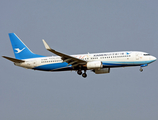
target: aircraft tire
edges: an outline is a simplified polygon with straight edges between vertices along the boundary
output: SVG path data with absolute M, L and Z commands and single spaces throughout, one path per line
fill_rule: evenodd
M 84 73 L 83 72 L 82 77 L 86 78 L 88 76 L 86 75 L 88 74 Z
M 80 71 L 79 69 L 77 72 L 78 75 L 81 75 L 82 73 L 81 69 Z
M 144 69 L 140 68 L 140 72 L 143 72 L 143 70 Z

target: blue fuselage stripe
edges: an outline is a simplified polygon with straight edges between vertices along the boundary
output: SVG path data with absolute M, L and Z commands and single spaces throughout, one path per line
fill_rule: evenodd
M 56 63 L 43 65 L 35 67 L 34 69 L 39 70 L 43 70 L 48 71 L 61 68 L 66 67 L 68 65 L 65 61 L 64 63 Z
M 138 66 L 140 65 L 147 64 L 154 62 L 154 60 L 150 60 L 148 61 L 133 61 L 129 62 L 117 61 L 102 61 L 103 65 L 106 66 L 110 66 L 108 67 L 112 66 L 110 67 L 117 66 L 119 67 L 120 66 L 133 66 L 131 65 L 135 66 L 139 65 Z

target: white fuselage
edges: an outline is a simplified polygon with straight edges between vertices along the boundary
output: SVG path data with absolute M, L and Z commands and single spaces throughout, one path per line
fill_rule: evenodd
M 99 53 L 87 54 L 71 55 L 71 56 L 84 60 L 88 62 L 95 61 L 101 61 L 104 67 L 120 67 L 125 66 L 123 67 L 130 66 L 138 66 L 146 64 L 148 64 L 155 61 L 156 59 L 155 57 L 148 54 L 149 53 L 134 51 L 125 51 L 121 52 L 115 52 Z M 64 68 L 66 67 L 71 68 L 71 65 L 66 64 L 66 62 L 62 62 L 64 61 L 58 56 L 53 56 L 49 57 L 44 57 L 28 59 L 27 60 L 26 58 L 24 63 L 15 63 L 15 65 L 20 66 L 25 68 L 48 71 L 52 71 L 57 69 Z

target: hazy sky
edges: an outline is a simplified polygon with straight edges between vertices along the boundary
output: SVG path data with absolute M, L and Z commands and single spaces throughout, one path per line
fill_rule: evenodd
M 44 38 L 51 47 L 57 50 L 68 54 L 72 54 L 116 51 L 133 50 L 148 52 L 158 58 L 158 0 L 82 0 L 74 1 L 72 0 L 0 0 L 0 54 L 12 57 L 14 56 L 8 35 L 11 32 L 15 32 L 32 51 L 38 54 L 49 56 L 53 54 L 46 50 L 42 42 Z M 97 75 L 92 72 L 87 72 L 89 76 L 85 79 L 80 76 L 75 72 L 46 72 L 29 70 L 15 66 L 13 63 L 1 57 L 0 80 L 0 120 L 158 120 L 158 66 L 157 61 L 144 68 L 142 74 L 139 70 L 139 67 L 119 68 L 112 68 L 110 74 Z

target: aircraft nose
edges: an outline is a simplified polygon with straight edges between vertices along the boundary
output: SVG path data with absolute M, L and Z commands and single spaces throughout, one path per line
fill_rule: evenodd
M 156 61 L 157 58 L 153 56 L 152 55 L 152 60 Z

